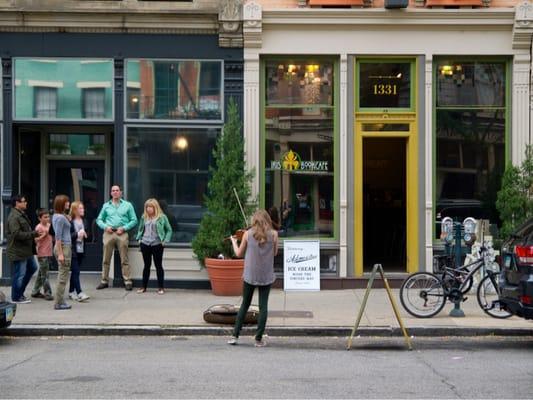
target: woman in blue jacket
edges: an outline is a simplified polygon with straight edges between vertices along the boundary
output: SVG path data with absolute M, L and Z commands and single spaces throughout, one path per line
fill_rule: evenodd
M 144 203 L 144 212 L 141 218 L 136 239 L 139 241 L 144 263 L 143 276 L 143 284 L 142 288 L 138 289 L 136 293 L 142 293 L 146 292 L 147 287 L 150 274 L 152 259 L 153 258 L 156 269 L 158 284 L 158 294 L 164 294 L 164 272 L 162 264 L 164 245 L 170 241 L 172 234 L 172 230 L 167 216 L 163 213 L 157 199 L 151 198 Z

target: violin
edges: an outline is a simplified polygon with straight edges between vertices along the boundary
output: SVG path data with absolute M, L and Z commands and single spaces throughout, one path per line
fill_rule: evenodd
M 249 229 L 250 229 L 250 225 L 249 227 L 241 228 L 238 229 L 231 235 L 235 237 L 237 241 L 242 241 L 242 238 L 245 232 Z M 223 240 L 230 240 L 230 237 L 227 237 Z

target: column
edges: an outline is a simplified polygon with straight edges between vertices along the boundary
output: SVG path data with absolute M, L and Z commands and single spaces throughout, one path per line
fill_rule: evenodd
M 348 164 L 348 149 L 347 124 L 347 119 L 348 115 L 347 104 L 348 99 L 347 88 L 348 75 L 347 70 L 347 54 L 341 54 L 340 59 L 340 75 L 339 79 L 340 85 L 339 124 L 339 155 L 340 159 L 338 165 L 340 165 L 340 171 L 338 172 L 340 179 L 340 200 L 339 215 L 335 217 L 339 219 L 340 246 L 339 277 L 348 277 L 347 252 L 347 238 L 348 222 L 353 223 L 353 221 L 348 221 L 347 179 L 350 175 L 347 168 Z
M 433 63 L 432 54 L 427 54 L 425 61 L 425 103 L 422 111 L 425 116 L 425 124 L 424 128 L 425 140 L 425 156 L 424 160 L 425 164 L 425 260 L 424 264 L 420 266 L 420 271 L 432 272 L 433 242 L 433 226 L 434 222 L 433 217 L 433 168 L 434 164 L 433 155 L 433 122 L 432 118 L 433 114 Z
M 246 158 L 246 164 L 249 169 L 254 169 L 254 179 L 252 183 L 252 197 L 259 195 L 260 181 L 262 179 L 259 175 L 260 169 L 260 114 L 261 110 L 259 98 L 260 89 L 259 84 L 259 56 L 257 52 L 247 55 L 245 51 L 244 70 L 244 125 L 243 125 L 245 144 Z
M 530 118 L 531 102 L 531 97 L 529 89 L 531 58 L 528 53 L 515 55 L 513 60 L 512 93 L 512 113 L 511 154 L 511 159 L 514 165 L 519 165 L 524 158 L 526 145 L 531 142 L 530 124 L 531 122 Z

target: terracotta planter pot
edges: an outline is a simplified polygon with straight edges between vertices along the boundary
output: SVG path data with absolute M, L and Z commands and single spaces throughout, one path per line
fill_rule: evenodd
M 220 259 L 206 258 L 204 261 L 210 280 L 213 294 L 220 296 L 238 296 L 242 295 L 244 259 Z

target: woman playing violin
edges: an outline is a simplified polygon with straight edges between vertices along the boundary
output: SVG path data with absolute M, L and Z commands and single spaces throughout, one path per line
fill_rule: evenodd
M 243 290 L 243 300 L 238 313 L 232 337 L 227 344 L 236 345 L 247 312 L 251 303 L 255 287 L 259 292 L 259 312 L 258 325 L 255 337 L 255 347 L 264 347 L 266 343 L 263 338 L 268 312 L 268 299 L 271 285 L 276 279 L 273 266 L 274 257 L 278 250 L 278 233 L 273 229 L 271 218 L 265 210 L 257 210 L 252 217 L 252 225 L 250 229 L 244 232 L 239 246 L 236 236 L 231 236 L 232 246 L 236 256 L 245 258 Z

